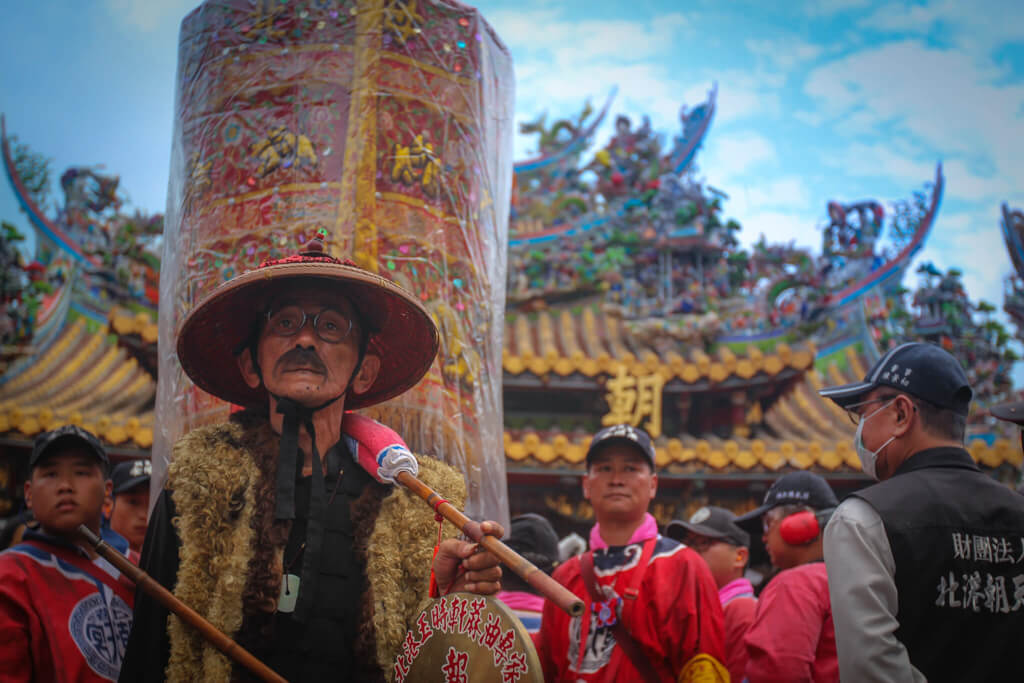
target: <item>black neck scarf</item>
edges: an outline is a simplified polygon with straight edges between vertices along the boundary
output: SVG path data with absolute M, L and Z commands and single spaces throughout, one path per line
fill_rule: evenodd
M 283 415 L 283 421 L 277 472 L 275 511 L 275 520 L 295 520 L 295 495 L 296 481 L 301 475 L 302 462 L 298 457 L 298 440 L 300 423 L 311 437 L 312 465 L 309 514 L 307 520 L 306 543 L 303 555 L 299 594 L 293 617 L 302 623 L 306 620 L 314 598 L 316 581 L 319 574 L 326 508 L 326 488 L 322 462 L 316 444 L 316 434 L 312 419 L 314 413 L 341 398 L 344 394 L 315 407 L 306 407 L 289 398 L 277 398 L 277 412 Z
M 305 427 L 311 439 L 312 465 L 309 514 L 307 521 L 306 541 L 300 578 L 300 591 L 293 617 L 303 623 L 308 616 L 315 593 L 314 589 L 319 572 L 326 511 L 326 488 L 322 462 L 316 444 L 316 433 L 312 418 L 314 413 L 332 404 L 347 394 L 358 374 L 364 359 L 368 338 L 364 334 L 360 340 L 358 360 L 346 385 L 341 394 L 317 406 L 307 407 L 291 399 L 270 394 L 276 401 L 276 411 L 283 415 L 281 438 L 276 479 L 275 520 L 295 520 L 295 495 L 296 481 L 301 475 L 301 462 L 298 457 L 298 437 L 300 424 Z M 255 349 L 250 349 L 255 371 L 266 387 Z

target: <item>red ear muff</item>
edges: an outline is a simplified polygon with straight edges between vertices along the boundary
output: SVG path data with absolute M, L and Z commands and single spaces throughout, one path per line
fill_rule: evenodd
M 821 525 L 814 512 L 805 510 L 793 514 L 786 517 L 781 521 L 779 529 L 781 538 L 787 543 L 793 545 L 803 545 L 814 541 L 822 531 Z

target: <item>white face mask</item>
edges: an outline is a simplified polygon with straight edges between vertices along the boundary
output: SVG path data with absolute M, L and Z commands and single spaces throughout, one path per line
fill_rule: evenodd
M 862 434 L 863 428 L 866 421 L 886 408 L 895 400 L 894 398 L 870 414 L 861 418 L 857 427 L 854 438 L 854 446 L 862 465 L 862 469 L 868 476 L 877 481 L 878 479 L 876 467 L 877 459 L 880 452 L 890 443 L 895 439 L 895 435 L 891 437 L 878 448 L 874 451 L 869 450 L 863 443 Z

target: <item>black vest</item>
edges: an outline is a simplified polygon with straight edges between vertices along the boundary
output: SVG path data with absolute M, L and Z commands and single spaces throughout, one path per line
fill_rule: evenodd
M 982 473 L 965 450 L 957 448 L 939 448 L 920 451 L 904 462 L 891 478 L 853 494 L 869 503 L 880 515 L 894 556 L 899 626 L 895 635 L 908 649 L 911 663 L 931 681 L 1006 681 L 1024 675 L 1021 659 L 1024 654 L 1024 497 Z
M 351 680 L 377 680 L 377 662 L 356 661 L 353 647 L 358 637 L 362 596 L 366 590 L 365 568 L 354 546 L 354 527 L 351 512 L 353 503 L 367 486 L 379 486 L 340 443 L 326 455 L 329 470 L 325 478 L 327 493 L 323 538 L 318 541 L 310 538 L 307 532 L 310 503 L 311 477 L 307 476 L 297 480 L 295 492 L 296 515 L 283 557 L 284 574 L 299 574 L 303 555 L 311 543 L 321 543 L 320 569 L 313 585 L 304 582 L 301 589 L 313 590 L 314 598 L 311 613 L 305 623 L 298 621 L 291 614 L 275 613 L 273 624 L 273 642 L 253 649 L 254 653 L 273 669 L 291 681 Z M 248 681 L 247 674 L 236 677 Z

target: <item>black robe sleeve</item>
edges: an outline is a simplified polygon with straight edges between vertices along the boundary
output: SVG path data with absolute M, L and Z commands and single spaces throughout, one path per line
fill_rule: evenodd
M 135 595 L 133 624 L 119 678 L 120 683 L 131 682 L 146 683 L 165 680 L 165 670 L 169 655 L 169 640 L 167 632 L 168 610 L 138 587 Z M 150 518 L 140 560 L 140 567 L 150 576 L 170 591 L 174 591 L 179 565 L 179 551 L 181 544 L 172 520 L 176 514 L 170 491 L 164 490 L 160 494 Z

